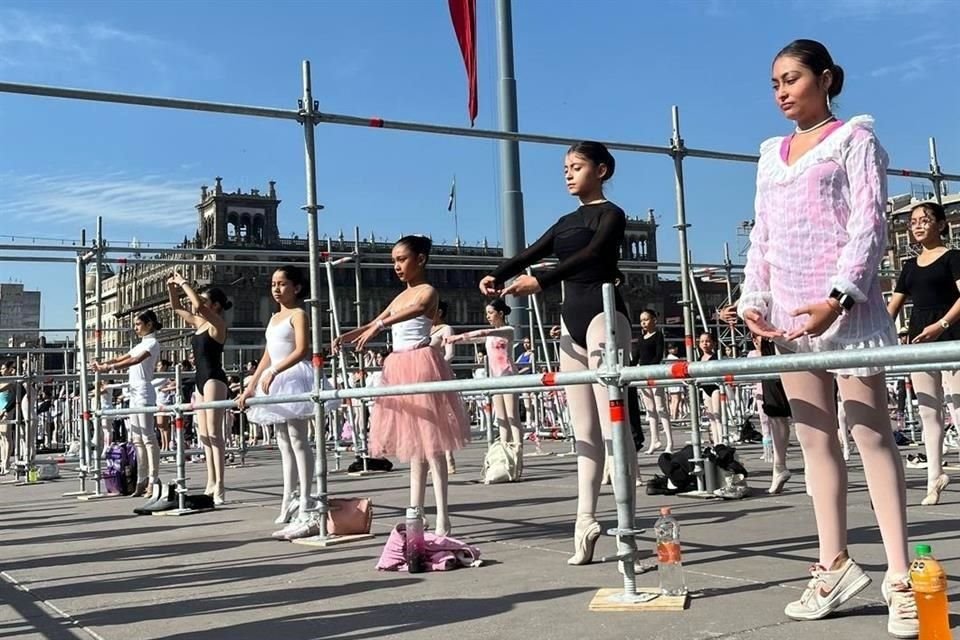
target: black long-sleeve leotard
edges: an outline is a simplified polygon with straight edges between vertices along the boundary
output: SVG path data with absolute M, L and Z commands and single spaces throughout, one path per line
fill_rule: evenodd
M 615 283 L 622 277 L 617 267 L 626 227 L 626 216 L 623 210 L 611 202 L 581 205 L 577 210 L 562 217 L 535 242 L 517 255 L 501 264 L 492 274 L 499 286 L 503 286 L 504 282 L 522 273 L 525 268 L 554 254 L 560 262 L 552 269 L 535 276 L 543 290 L 562 282 L 566 286 L 561 315 L 568 333 L 576 344 L 586 349 L 587 328 L 594 317 L 603 312 L 602 287 L 603 283 Z M 626 306 L 618 290 L 616 296 L 616 309 L 628 317 Z

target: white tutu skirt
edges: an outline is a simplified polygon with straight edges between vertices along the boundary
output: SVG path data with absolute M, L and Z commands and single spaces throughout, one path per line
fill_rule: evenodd
M 308 361 L 302 361 L 274 376 L 268 395 L 263 392 L 261 385 L 262 379 L 257 383 L 255 398 L 295 395 L 312 392 L 313 386 L 313 371 Z M 290 420 L 300 420 L 314 417 L 314 405 L 313 401 L 307 401 L 275 404 L 255 405 L 248 408 L 246 412 L 249 421 L 260 425 L 284 423 Z

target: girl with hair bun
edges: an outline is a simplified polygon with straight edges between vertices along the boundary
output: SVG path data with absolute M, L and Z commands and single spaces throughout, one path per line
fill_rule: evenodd
M 605 283 L 617 283 L 623 278 L 617 266 L 626 228 L 626 216 L 623 210 L 605 197 L 604 186 L 614 174 L 616 162 L 606 146 L 599 142 L 583 141 L 571 146 L 564 155 L 563 173 L 568 193 L 579 200 L 576 210 L 563 216 L 537 240 L 515 256 L 506 260 L 479 283 L 480 292 L 490 297 L 509 295 L 526 296 L 563 284 L 564 296 L 561 310 L 560 369 L 564 372 L 598 369 L 604 346 L 606 329 L 603 309 L 602 288 Z M 573 566 L 591 563 L 602 530 L 596 515 L 605 456 L 612 448 L 612 427 L 607 389 L 600 384 L 565 387 L 574 432 L 577 457 L 578 497 L 574 536 L 574 554 L 566 561 Z M 628 352 L 631 341 L 631 326 L 625 302 L 618 290 L 615 294 L 617 349 Z M 560 260 L 554 268 L 540 272 L 535 276 L 524 275 L 525 269 L 552 255 Z M 635 464 L 628 467 L 630 492 L 634 492 Z M 633 438 L 627 438 L 628 448 L 635 448 Z M 628 450 L 628 459 L 634 460 L 637 453 Z
M 450 336 L 446 340 L 447 344 L 465 343 L 466 344 L 484 342 L 488 368 L 490 377 L 498 377 L 517 374 L 512 357 L 515 339 L 515 328 L 505 322 L 512 308 L 500 297 L 486 305 L 485 312 L 490 328 L 476 330 Z M 517 448 L 517 475 L 522 475 L 523 445 L 523 433 L 519 418 L 516 394 L 508 393 L 493 394 L 491 399 L 496 423 L 499 430 L 501 442 L 511 444 Z
M 887 246 L 887 157 L 873 130 L 873 118 L 858 115 L 843 123 L 831 112 L 831 102 L 842 89 L 844 74 L 821 42 L 798 39 L 780 51 L 773 60 L 771 81 L 776 105 L 795 126 L 794 134 L 769 139 L 761 145 L 755 200 L 756 214 L 738 311 L 752 333 L 773 340 L 779 352 L 818 352 L 894 345 L 897 338 L 879 286 L 878 271 Z M 789 372 L 781 375 L 806 465 L 818 536 L 819 557 L 811 569 L 812 576 L 800 598 L 785 607 L 786 616 L 800 621 L 825 618 L 869 585 L 872 579 L 851 559 L 847 545 L 847 469 L 837 434 L 837 404 L 834 399 L 834 382 L 838 385 L 846 419 L 859 450 L 886 557 L 887 570 L 880 590 L 888 607 L 887 633 L 903 639 L 918 635 L 917 610 L 909 579 L 904 472 L 887 409 L 887 395 L 882 367 Z
M 155 335 L 161 327 L 155 311 L 149 310 L 138 315 L 134 322 L 134 331 L 142 340 L 125 355 L 102 362 L 94 362 L 92 366 L 95 372 L 128 370 L 128 390 L 130 408 L 154 406 L 156 402 L 156 390 L 152 383 L 153 375 L 160 356 L 160 346 Z M 131 414 L 127 421 L 130 438 L 136 449 L 138 464 L 138 482 L 133 496 L 150 495 L 154 500 L 160 497 L 162 486 L 159 479 L 159 467 L 160 457 L 153 414 Z
M 271 318 L 265 331 L 266 347 L 253 374 L 249 377 L 246 387 L 236 401 L 239 408 L 244 409 L 250 397 L 299 395 L 312 392 L 314 384 L 314 374 L 309 359 L 311 351 L 308 315 L 301 303 L 309 294 L 309 283 L 302 269 L 294 265 L 285 265 L 274 271 L 271 281 L 271 294 L 279 309 Z M 261 425 L 274 424 L 283 473 L 283 492 L 280 513 L 275 522 L 288 525 L 273 533 L 273 538 L 290 540 L 319 534 L 319 521 L 310 511 L 314 506 L 312 491 L 314 476 L 314 457 L 309 440 L 309 421 L 314 415 L 314 403 L 306 400 L 276 404 L 255 405 L 246 410 L 249 421 Z M 298 509 L 299 515 L 293 518 Z
M 435 534 L 439 536 L 449 535 L 451 528 L 448 504 L 448 473 L 446 454 L 462 448 L 469 437 L 469 425 L 462 400 L 457 392 L 378 397 L 371 418 L 371 456 L 376 457 L 394 457 L 410 463 L 410 506 L 419 510 L 422 517 L 428 467 L 432 474 L 436 508 Z M 431 348 L 431 334 L 439 303 L 439 294 L 426 280 L 426 269 L 432 244 L 427 236 L 411 235 L 400 239 L 392 249 L 393 270 L 406 288 L 374 319 L 334 340 L 333 349 L 337 352 L 343 343 L 353 344 L 359 352 L 372 340 L 389 327 L 392 334 L 393 350 L 383 363 L 382 386 L 451 380 L 455 375 L 438 348 Z
M 194 288 L 179 272 L 175 272 L 167 281 L 169 299 L 172 311 L 194 330 L 191 342 L 196 365 L 195 380 L 196 386 L 195 397 L 198 402 L 208 402 L 225 400 L 229 393 L 227 378 L 223 365 L 224 344 L 227 338 L 227 327 L 224 313 L 233 307 L 221 289 L 213 287 L 200 296 Z M 204 450 L 207 476 L 205 494 L 212 496 L 215 504 L 220 506 L 225 500 L 225 426 L 223 409 L 205 409 L 196 412 L 198 438 Z M 180 291 L 189 299 L 191 306 L 189 310 L 183 307 L 180 298 Z

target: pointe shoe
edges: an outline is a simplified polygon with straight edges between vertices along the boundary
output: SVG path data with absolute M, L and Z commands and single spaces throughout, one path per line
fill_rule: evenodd
M 213 499 L 214 505 L 219 506 L 225 504 L 225 488 L 220 488 L 213 493 Z
M 295 491 L 284 509 L 281 504 L 281 511 L 279 516 L 275 520 L 275 524 L 285 524 L 289 523 L 293 520 L 299 509 L 299 502 L 298 495 Z
M 434 535 L 438 537 L 449 537 L 452 529 L 449 520 L 444 521 L 438 517 L 435 530 L 434 531 Z M 426 522 L 424 527 L 426 530 Z
M 931 506 L 936 505 L 939 503 L 942 491 L 946 488 L 950 481 L 950 477 L 943 473 L 938 476 L 933 485 L 921 502 L 921 506 Z
M 204 490 L 204 494 L 210 496 L 214 496 L 216 492 L 216 485 L 214 484 L 208 484 Z
M 781 493 L 786 482 L 792 475 L 788 469 L 785 469 L 773 475 L 770 487 L 767 494 L 776 495 Z
M 575 553 L 566 561 L 570 565 L 584 565 L 592 562 L 596 543 L 601 534 L 601 527 L 595 520 L 591 520 L 581 526 L 579 521 L 576 527 L 574 539 Z
M 660 441 L 652 442 L 646 451 L 646 455 L 651 455 L 663 445 Z
M 147 495 L 147 491 L 150 484 L 150 480 L 146 477 L 145 479 L 139 480 L 136 486 L 135 491 L 130 495 L 133 497 L 142 497 Z

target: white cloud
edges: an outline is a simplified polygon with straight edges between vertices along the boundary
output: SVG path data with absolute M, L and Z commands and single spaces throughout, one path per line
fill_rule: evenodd
M 121 173 L 102 175 L 81 174 L 65 175 L 21 175 L 13 173 L 0 174 L 0 181 L 5 185 L 0 194 L 0 209 L 5 219 L 23 220 L 38 225 L 69 225 L 71 230 L 94 223 L 97 216 L 103 216 L 105 222 L 134 227 L 148 225 L 148 229 L 180 229 L 192 231 L 196 224 L 199 179 L 176 181 L 158 176 L 132 176 Z
M 161 76 L 150 79 L 154 83 L 176 80 L 175 68 L 210 70 L 216 65 L 214 58 L 178 42 L 163 40 L 142 32 L 127 30 L 102 22 L 61 21 L 55 14 L 44 14 L 16 9 L 0 8 L 0 71 L 15 69 L 34 78 L 48 77 L 55 72 L 69 72 L 75 76 L 83 72 L 100 79 L 118 64 L 134 62 L 148 67 Z
M 871 77 L 877 78 L 892 77 L 904 81 L 920 79 L 939 69 L 945 69 L 952 68 L 960 58 L 960 43 L 947 41 L 916 48 L 920 53 L 906 58 L 901 62 L 876 68 L 870 72 Z
M 809 8 L 814 5 L 819 9 L 824 9 L 824 18 L 831 19 L 839 17 L 857 19 L 871 20 L 900 15 L 922 15 L 930 13 L 939 8 L 947 5 L 947 0 L 832 0 L 828 2 L 814 4 L 809 2 L 797 3 L 799 6 Z

